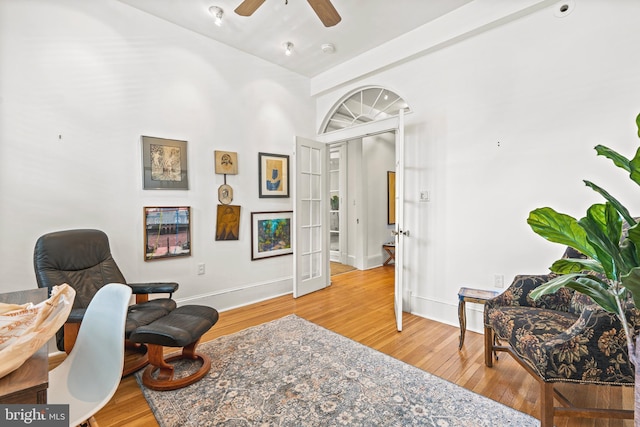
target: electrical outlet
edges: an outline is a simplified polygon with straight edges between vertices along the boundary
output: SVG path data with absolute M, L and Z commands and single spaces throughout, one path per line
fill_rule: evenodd
M 495 274 L 494 277 L 494 287 L 497 288 L 503 288 L 504 286 L 504 275 L 500 274 Z
M 205 273 L 205 264 L 203 263 L 199 263 L 197 267 L 197 274 L 200 275 L 204 275 Z

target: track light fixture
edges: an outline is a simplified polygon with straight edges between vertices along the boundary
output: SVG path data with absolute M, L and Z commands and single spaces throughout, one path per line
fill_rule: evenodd
M 209 9 L 210 14 L 214 17 L 214 24 L 218 26 L 221 26 L 224 12 L 223 9 L 217 6 L 211 6 Z
M 290 56 L 292 55 L 294 46 L 293 43 L 289 42 L 284 42 L 286 43 L 283 43 L 284 52 L 286 56 Z

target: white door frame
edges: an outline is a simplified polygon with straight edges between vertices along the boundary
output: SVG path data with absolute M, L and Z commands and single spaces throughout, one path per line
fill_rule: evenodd
M 394 308 L 398 332 L 402 330 L 402 319 L 404 291 L 405 287 L 403 271 L 403 256 L 404 238 L 409 235 L 408 231 L 403 229 L 404 184 L 404 165 L 403 161 L 404 145 L 404 111 L 401 110 L 398 116 L 388 118 L 323 134 L 317 136 L 315 140 L 328 144 L 337 143 L 388 132 L 395 132 L 396 136 L 396 226 L 395 231 L 396 235 L 395 272 Z

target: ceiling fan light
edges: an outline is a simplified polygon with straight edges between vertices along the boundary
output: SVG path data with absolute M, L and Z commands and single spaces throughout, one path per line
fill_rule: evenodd
M 290 56 L 293 54 L 293 50 L 294 46 L 293 43 L 289 42 L 284 42 L 286 43 L 283 43 L 284 52 L 286 56 Z
M 221 26 L 224 12 L 223 9 L 217 6 L 212 6 L 209 8 L 209 12 L 214 18 L 214 24 L 218 26 Z

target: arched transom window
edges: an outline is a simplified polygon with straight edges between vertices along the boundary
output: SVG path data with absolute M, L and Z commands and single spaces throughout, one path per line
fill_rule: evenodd
M 405 100 L 394 92 L 382 87 L 365 87 L 357 90 L 347 95 L 335 105 L 325 119 L 323 125 L 320 130 L 320 133 L 325 133 L 366 123 L 391 117 L 397 115 L 400 109 L 410 110 Z

